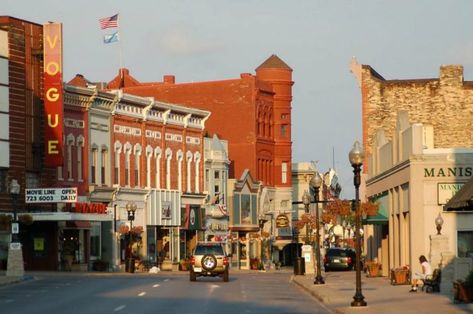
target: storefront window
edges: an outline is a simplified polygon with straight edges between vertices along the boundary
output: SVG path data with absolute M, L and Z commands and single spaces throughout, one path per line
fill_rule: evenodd
M 473 230 L 469 230 L 471 231 L 460 231 L 458 232 L 457 249 L 457 253 L 458 257 L 468 257 L 473 258 Z
M 91 222 L 90 241 L 91 249 L 90 253 L 92 258 L 95 258 L 100 259 L 101 257 L 101 243 L 100 239 L 101 231 L 101 227 L 100 223 L 92 222 Z

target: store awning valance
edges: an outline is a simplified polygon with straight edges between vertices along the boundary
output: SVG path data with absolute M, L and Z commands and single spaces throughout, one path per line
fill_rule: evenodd
M 473 176 L 444 206 L 444 211 L 473 211 Z
M 369 216 L 365 219 L 363 219 L 363 224 L 368 224 L 377 225 L 388 224 L 389 219 L 388 216 L 388 194 L 384 194 L 375 200 L 375 202 L 379 205 L 377 214 L 373 216 Z

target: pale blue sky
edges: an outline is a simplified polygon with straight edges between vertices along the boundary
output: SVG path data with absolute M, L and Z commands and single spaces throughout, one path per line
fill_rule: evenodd
M 295 1 L 271 0 L 113 0 L 102 1 L 30 0 L 2 0 L 0 13 L 43 24 L 49 21 L 63 22 L 64 30 L 64 80 L 68 82 L 77 72 L 94 81 L 108 81 L 116 74 L 120 65 L 120 46 L 122 50 L 123 66 L 129 68 L 133 76 L 141 81 L 161 81 L 164 74 L 175 74 L 177 82 L 203 81 L 237 78 L 240 73 L 251 72 L 272 54 L 276 54 L 293 68 L 293 162 L 319 160 L 319 170 L 325 171 L 332 166 L 332 151 L 335 151 L 335 167 L 339 173 L 343 197 L 353 198 L 352 174 L 347 155 L 354 140 L 361 138 L 361 96 L 355 79 L 348 69 L 353 55 L 361 63 L 370 65 L 386 79 L 437 78 L 441 64 L 462 64 L 465 68 L 465 79 L 471 80 L 473 76 L 473 0 L 436 1 L 432 0 L 359 0 L 299 0 Z M 98 19 L 119 12 L 121 43 L 103 45 Z

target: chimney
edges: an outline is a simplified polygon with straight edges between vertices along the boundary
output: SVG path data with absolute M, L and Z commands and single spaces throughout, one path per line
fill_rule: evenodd
M 175 84 L 175 76 L 173 75 L 164 75 L 163 78 L 163 82 L 169 84 Z

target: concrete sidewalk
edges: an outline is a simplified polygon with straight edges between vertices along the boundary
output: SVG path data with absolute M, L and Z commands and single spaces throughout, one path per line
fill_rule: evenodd
M 384 277 L 367 278 L 363 272 L 361 276 L 362 288 L 362 293 L 367 303 L 367 307 L 351 307 L 350 304 L 353 300 L 355 292 L 355 271 L 349 271 L 345 272 L 329 272 L 323 274 L 326 283 L 323 285 L 313 285 L 314 275 L 292 276 L 292 281 L 321 301 L 331 310 L 335 313 L 350 313 L 376 314 L 380 313 L 384 314 L 399 313 L 405 314 L 412 313 L 419 314 L 426 313 L 430 314 L 441 313 L 455 314 L 456 313 L 473 313 L 473 304 L 455 304 L 451 295 L 439 293 L 425 293 L 420 290 L 415 293 L 410 293 L 410 285 L 391 285 L 389 280 Z

